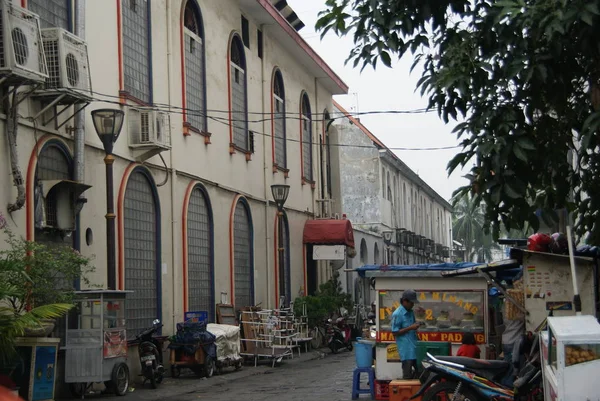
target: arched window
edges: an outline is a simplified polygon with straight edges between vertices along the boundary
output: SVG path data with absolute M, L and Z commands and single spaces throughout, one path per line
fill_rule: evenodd
M 28 0 L 27 5 L 28 9 L 39 15 L 41 28 L 48 28 L 59 27 L 71 31 L 72 27 L 71 14 L 72 16 L 71 0 Z
M 150 326 L 155 318 L 161 319 L 161 277 L 159 273 L 161 244 L 160 237 L 160 208 L 155 185 L 151 175 L 144 168 L 136 168 L 129 176 L 124 196 L 123 215 L 124 239 L 124 289 L 133 291 L 127 298 L 127 327 L 131 334 L 135 334 Z
M 253 251 L 253 235 L 252 220 L 249 205 L 243 198 L 237 201 L 234 213 L 233 229 L 234 255 L 234 280 L 235 306 L 237 309 L 254 305 L 254 279 L 253 272 L 254 268 Z
M 208 311 L 209 322 L 215 322 L 215 309 L 213 247 L 213 221 L 210 203 L 206 190 L 198 184 L 192 191 L 189 200 L 187 212 L 187 258 L 188 264 L 187 269 L 188 285 L 188 310 L 195 311 Z
M 360 262 L 363 266 L 367 264 L 368 264 L 368 251 L 365 239 L 364 238 L 361 240 L 360 247 Z
M 376 265 L 381 263 L 380 258 L 379 248 L 377 243 L 375 243 L 374 246 L 374 264 L 376 264 Z
M 54 180 L 73 180 L 73 175 L 72 158 L 67 148 L 58 142 L 51 142 L 42 148 L 42 150 L 39 155 L 36 169 L 34 207 L 35 225 L 35 241 L 48 244 L 55 243 L 59 243 L 72 246 L 74 236 L 69 237 L 61 236 L 59 232 L 55 230 L 46 230 L 46 228 L 58 228 L 58 221 L 57 208 L 59 200 L 59 194 L 55 188 L 50 189 L 44 196 L 44 187 Z
M 287 154 L 286 131 L 286 122 L 285 93 L 282 75 L 280 71 L 276 69 L 273 79 L 273 117 L 274 155 L 274 163 L 279 167 L 285 169 L 287 168 Z
M 282 250 L 277 257 L 279 257 L 278 264 L 278 277 L 279 281 L 278 286 L 278 293 L 280 297 L 284 296 L 285 298 L 283 303 L 279 303 L 279 307 L 289 306 L 289 304 L 292 300 L 291 285 L 290 247 L 289 240 L 289 225 L 287 216 L 284 211 L 283 215 L 278 216 L 277 219 L 281 218 L 282 220 L 281 244 L 276 245 Z
M 307 94 L 303 93 L 301 101 L 301 140 L 302 144 L 301 148 L 302 158 L 302 175 L 305 180 L 311 182 L 313 181 L 313 176 L 312 165 L 313 161 L 312 150 L 312 118 L 309 98 Z
M 231 101 L 230 110 L 230 123 L 232 131 L 232 142 L 234 147 L 247 152 L 250 150 L 249 142 L 247 110 L 247 91 L 246 62 L 243 43 L 237 34 L 232 37 L 230 48 L 229 58 L 230 78 L 229 76 Z
M 152 103 L 152 97 L 150 43 L 151 39 L 150 26 L 150 0 L 120 0 L 122 14 L 121 18 L 122 22 L 122 38 L 123 90 L 132 97 L 144 103 Z
M 326 108 L 324 111 L 323 127 L 324 135 L 324 154 L 322 159 L 325 159 L 325 169 L 320 169 L 325 175 L 324 179 L 322 179 L 322 183 L 326 183 L 327 189 L 327 199 L 331 199 L 332 197 L 331 160 L 330 144 L 330 140 L 328 126 L 331 120 L 330 115 Z
M 184 40 L 183 49 L 185 57 L 185 115 L 184 113 L 186 125 L 193 130 L 199 132 L 207 132 L 206 101 L 206 81 L 205 62 L 204 33 L 202 17 L 196 0 L 186 0 L 183 21 Z
M 392 202 L 392 191 L 391 186 L 392 188 L 392 183 L 390 178 L 390 174 L 388 170 L 387 175 L 387 182 L 386 180 L 387 186 L 387 200 L 391 202 Z

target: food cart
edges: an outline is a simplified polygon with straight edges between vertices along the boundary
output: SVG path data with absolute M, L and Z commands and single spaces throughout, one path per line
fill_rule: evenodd
M 442 272 L 442 276 L 449 278 L 465 278 L 471 276 L 483 277 L 505 294 L 506 299 L 519 309 L 526 314 L 526 331 L 536 331 L 545 324 L 547 317 L 551 311 L 554 316 L 564 316 L 575 315 L 575 309 L 573 303 L 573 290 L 571 269 L 568 255 L 555 254 L 530 251 L 516 248 L 510 250 L 510 259 L 487 264 L 480 264 Z M 597 315 L 598 296 L 597 285 L 598 273 L 592 258 L 584 257 L 574 257 L 577 273 L 576 273 L 583 314 Z M 496 276 L 516 266 L 523 266 L 523 283 L 521 287 L 506 291 L 501 282 Z
M 377 309 L 376 361 L 375 368 L 377 380 L 393 380 L 402 377 L 402 369 L 394 338 L 391 333 L 391 315 L 399 305 L 402 292 L 408 288 L 417 291 L 419 302 L 414 308 L 416 320 L 426 323 L 417 333 L 420 345 L 424 345 L 426 351 L 439 354 L 443 352 L 455 354 L 461 344 L 463 333 L 468 332 L 474 333 L 477 342 L 482 348 L 486 343 L 488 332 L 487 282 L 485 278 L 475 276 L 450 279 L 441 277 L 441 272 L 473 266 L 473 263 L 449 264 L 402 266 L 363 266 L 357 269 L 359 275 L 368 278 L 375 278 L 376 303 Z M 434 349 L 427 349 L 428 344 Z
M 71 390 L 75 396 L 83 397 L 94 382 L 103 382 L 109 390 L 118 395 L 125 395 L 129 387 L 129 370 L 126 362 L 127 358 L 127 341 L 125 319 L 126 314 L 125 305 L 126 294 L 132 291 L 104 290 L 77 291 L 74 301 L 75 307 L 73 311 L 67 315 L 66 324 L 65 351 L 65 382 L 70 384 Z
M 594 379 L 600 368 L 600 325 L 594 316 L 586 315 L 576 316 L 548 317 L 548 330 L 542 333 L 540 337 L 540 343 L 542 351 L 542 370 L 544 383 L 545 401 L 580 401 L 598 399 L 598 386 Z

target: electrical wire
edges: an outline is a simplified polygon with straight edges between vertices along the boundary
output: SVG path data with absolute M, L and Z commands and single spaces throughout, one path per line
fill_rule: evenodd
M 238 119 L 226 117 L 212 116 L 200 110 L 187 108 L 161 103 L 154 103 L 145 107 L 172 114 L 200 116 L 229 127 L 233 126 L 235 122 L 252 123 L 259 123 L 276 119 L 281 119 L 281 117 L 273 117 L 277 113 L 263 112 L 243 112 L 243 114 L 249 114 L 268 115 L 271 117 L 255 120 Z M 434 111 L 424 108 L 419 109 L 407 110 L 382 110 L 368 111 L 353 113 L 354 116 L 377 114 L 419 114 L 428 113 Z M 455 145 L 453 146 L 427 147 L 386 147 L 387 149 L 395 151 L 432 151 L 456 149 L 461 147 L 461 145 Z M 134 105 L 122 102 L 122 97 L 114 95 L 106 94 L 92 90 L 92 94 L 109 98 L 120 99 L 115 101 L 93 97 L 93 100 L 116 105 L 133 108 L 139 108 L 139 105 Z M 372 148 L 372 145 L 355 145 L 342 143 L 336 144 L 329 144 L 329 146 L 334 147 L 368 148 Z M 291 116 L 286 113 L 284 119 L 302 121 L 304 117 Z M 290 138 L 286 138 L 286 142 L 303 143 L 309 143 L 311 142 Z M 341 114 L 337 116 L 330 116 L 329 120 L 343 119 L 349 116 L 345 114 Z M 256 135 L 272 137 L 270 133 L 259 132 L 255 130 L 250 130 Z M 222 113 L 240 113 L 227 110 L 220 110 L 212 109 L 207 111 Z M 310 115 L 321 115 L 325 116 L 326 113 L 316 113 Z

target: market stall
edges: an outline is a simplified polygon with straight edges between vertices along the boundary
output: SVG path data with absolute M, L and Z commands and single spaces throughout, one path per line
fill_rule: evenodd
M 426 351 L 440 354 L 442 352 L 455 354 L 461 343 L 463 334 L 468 331 L 474 334 L 477 342 L 482 348 L 483 356 L 488 333 L 487 280 L 478 276 L 450 278 L 442 278 L 441 272 L 474 266 L 473 262 L 460 264 L 447 264 L 400 266 L 364 266 L 357 269 L 360 275 L 369 279 L 375 278 L 376 301 L 377 305 L 376 376 L 377 380 L 393 380 L 402 377 L 402 369 L 394 338 L 391 332 L 391 315 L 399 305 L 402 292 L 407 289 L 416 290 L 420 303 L 414 307 L 416 319 L 426 324 L 417 332 L 418 338 Z M 427 349 L 428 343 L 433 349 Z
M 526 331 L 537 331 L 545 322 L 551 310 L 554 316 L 567 316 L 575 314 L 571 269 L 568 255 L 545 253 L 513 248 L 510 253 L 511 259 L 492 263 L 464 267 L 454 270 L 448 270 L 441 273 L 443 277 L 450 279 L 459 279 L 476 276 L 486 278 L 504 294 L 512 309 L 514 307 L 526 314 Z M 593 315 L 597 316 L 598 294 L 597 288 L 598 274 L 593 258 L 583 257 L 575 257 L 576 273 L 583 314 Z M 506 290 L 502 284 L 495 276 L 505 270 L 519 265 L 523 266 L 523 274 L 522 285 L 512 289 Z

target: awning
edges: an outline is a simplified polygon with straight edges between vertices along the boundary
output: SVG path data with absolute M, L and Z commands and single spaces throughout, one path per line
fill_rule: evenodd
M 58 191 L 64 190 L 68 191 L 72 191 L 75 199 L 92 186 L 74 181 L 68 180 L 41 180 L 42 187 L 43 193 L 44 198 L 46 198 L 51 190 L 55 189 Z
M 331 245 L 344 245 L 355 248 L 353 230 L 350 220 L 344 219 L 320 219 L 318 220 L 308 220 L 305 224 L 303 236 L 303 242 L 306 244 Z

